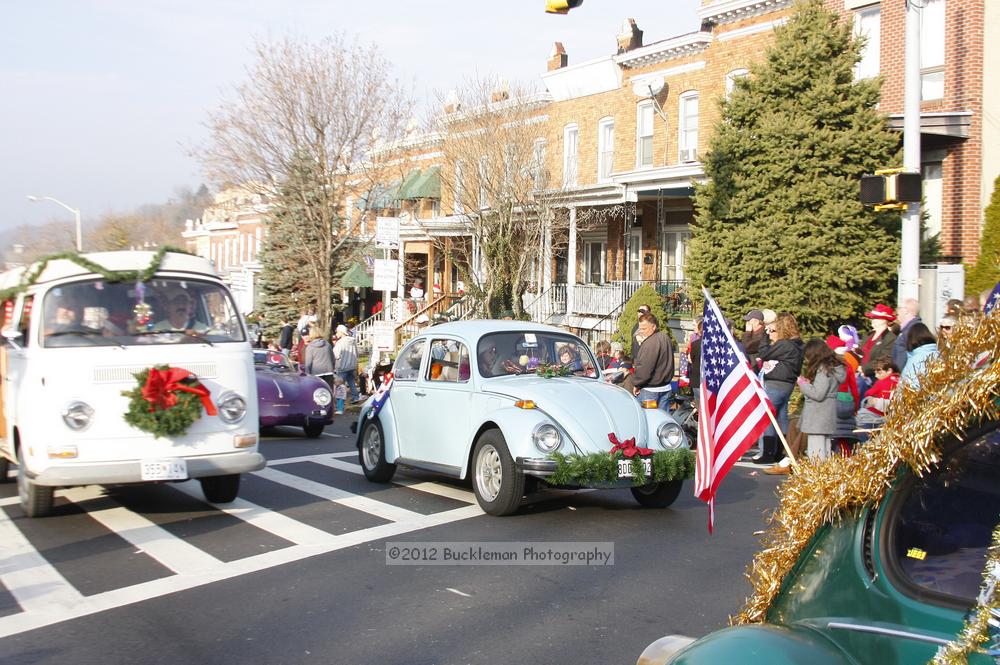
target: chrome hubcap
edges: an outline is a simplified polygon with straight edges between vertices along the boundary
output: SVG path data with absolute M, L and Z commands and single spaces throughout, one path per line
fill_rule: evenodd
M 368 428 L 365 438 L 363 449 L 364 462 L 367 469 L 371 469 L 375 468 L 380 458 L 381 448 L 381 443 L 379 433 L 376 427 L 373 426 Z
M 497 450 L 491 445 L 487 445 L 482 448 L 478 457 L 476 468 L 476 478 L 477 486 L 484 499 L 491 502 L 495 500 L 499 494 L 502 483 L 502 469 L 500 456 Z

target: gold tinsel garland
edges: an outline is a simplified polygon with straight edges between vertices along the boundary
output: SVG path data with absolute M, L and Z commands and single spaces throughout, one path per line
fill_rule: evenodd
M 918 476 L 926 473 L 940 458 L 940 444 L 949 435 L 959 435 L 972 420 L 1000 418 L 997 400 L 1000 372 L 1000 314 L 999 308 L 986 317 L 966 317 L 955 328 L 947 350 L 940 359 L 928 363 L 917 390 L 909 386 L 898 389 L 884 427 L 853 456 L 817 462 L 805 460 L 779 489 L 780 506 L 768 519 L 769 526 L 761 538 L 761 548 L 746 572 L 753 591 L 741 612 L 730 622 L 742 624 L 763 622 L 770 605 L 806 545 L 821 526 L 834 520 L 846 510 L 876 503 L 886 494 L 900 463 L 908 464 Z M 977 616 L 988 610 L 981 603 L 977 608 Z M 989 357 L 982 369 L 973 369 L 982 363 L 985 353 Z M 939 662 L 963 662 L 951 659 Z M 983 637 L 979 630 L 974 639 Z
M 991 611 L 1000 608 L 1000 596 L 998 592 L 997 585 L 1000 580 L 1000 524 L 993 531 L 992 543 L 988 551 L 987 564 L 983 574 L 984 581 L 974 613 L 966 621 L 956 640 L 944 646 L 940 647 L 932 661 L 932 665 L 946 665 L 967 664 L 969 655 L 974 652 L 989 639 L 989 622 Z

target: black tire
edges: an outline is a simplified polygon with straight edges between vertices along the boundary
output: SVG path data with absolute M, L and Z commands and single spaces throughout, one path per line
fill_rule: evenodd
M 390 481 L 396 470 L 396 465 L 387 462 L 385 456 L 385 436 L 378 417 L 364 420 L 358 446 L 359 450 L 359 461 L 365 476 L 369 481 L 379 483 L 386 483 Z
M 10 481 L 9 476 L 10 465 L 10 461 L 5 457 L 0 454 L 0 483 L 6 483 Z
M 238 494 L 240 483 L 240 474 L 227 474 L 229 475 L 214 476 L 199 478 L 203 493 L 207 501 L 211 503 L 228 503 L 234 501 Z
M 325 426 L 323 423 L 307 423 L 303 428 L 304 433 L 307 438 L 315 439 L 320 437 L 324 430 Z
M 488 514 L 496 516 L 503 516 L 515 513 L 519 508 L 524 494 L 525 476 L 517 470 L 514 462 L 510 455 L 502 434 L 499 430 L 493 429 L 483 433 L 477 441 L 473 457 L 471 472 L 474 493 L 481 508 Z
M 28 478 L 20 447 L 18 447 L 17 452 L 18 473 L 17 478 L 17 484 L 20 503 L 26 515 L 31 518 L 48 516 L 52 512 L 53 503 L 54 487 L 37 485 Z
M 669 506 L 676 500 L 680 493 L 683 483 L 682 479 L 650 484 L 631 488 L 631 492 L 636 501 L 644 507 L 661 509 Z

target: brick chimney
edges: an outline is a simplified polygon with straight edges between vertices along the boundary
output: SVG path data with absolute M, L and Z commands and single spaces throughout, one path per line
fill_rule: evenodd
M 554 71 L 554 70 L 566 67 L 568 63 L 568 56 L 561 42 L 555 42 L 553 48 L 552 52 L 547 62 L 547 71 Z
M 634 19 L 628 18 L 623 21 L 621 30 L 617 37 L 618 49 L 618 54 L 633 50 L 642 46 L 642 39 L 643 31 L 639 30 Z

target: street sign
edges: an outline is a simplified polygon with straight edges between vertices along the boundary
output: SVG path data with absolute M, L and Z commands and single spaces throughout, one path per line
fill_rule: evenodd
M 376 246 L 382 248 L 395 248 L 399 246 L 399 217 L 376 217 Z
M 395 335 L 394 322 L 390 321 L 372 321 L 370 332 L 371 334 L 373 352 L 387 352 L 392 353 L 395 349 Z
M 398 260 L 388 259 L 375 259 L 374 265 L 373 282 L 373 289 L 377 291 L 395 291 L 398 287 Z

